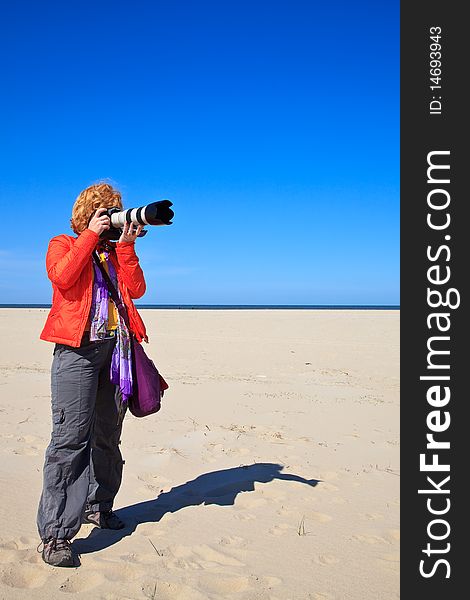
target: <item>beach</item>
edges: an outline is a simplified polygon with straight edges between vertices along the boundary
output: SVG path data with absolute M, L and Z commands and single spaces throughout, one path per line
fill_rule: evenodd
M 44 453 L 51 437 L 50 372 L 54 344 L 38 339 L 49 309 L 0 309 L 0 398 L 0 487 L 1 491 L 0 568 L 0 598 L 80 598 L 110 600 L 214 600 L 224 598 L 251 600 L 389 600 L 399 598 L 399 310 L 140 310 L 150 341 L 143 345 L 169 384 L 159 413 L 139 419 L 128 413 L 124 421 L 121 449 L 125 461 L 123 480 L 114 508 L 129 526 L 120 532 L 106 531 L 84 524 L 73 542 L 83 564 L 76 570 L 46 566 L 37 550 L 36 510 L 41 490 Z

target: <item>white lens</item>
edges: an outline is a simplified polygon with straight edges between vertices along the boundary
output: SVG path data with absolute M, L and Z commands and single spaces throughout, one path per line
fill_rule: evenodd
M 145 224 L 149 224 L 145 216 L 147 206 L 143 206 L 145 207 L 134 208 L 113 213 L 110 218 L 112 226 L 116 228 L 122 228 L 128 219 L 126 218 L 129 213 L 130 221 L 136 226 L 141 224 L 137 217 L 137 213 L 139 212 L 140 220 Z

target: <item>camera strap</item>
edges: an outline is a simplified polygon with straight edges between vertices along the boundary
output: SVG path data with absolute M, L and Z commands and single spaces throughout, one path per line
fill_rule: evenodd
M 95 252 L 93 252 L 93 258 L 98 266 L 107 284 L 108 291 L 117 308 L 119 313 L 123 319 L 129 331 L 129 334 L 132 334 L 129 323 L 128 315 L 127 310 L 124 304 L 121 300 L 117 291 L 108 274 L 102 264 L 99 258 Z

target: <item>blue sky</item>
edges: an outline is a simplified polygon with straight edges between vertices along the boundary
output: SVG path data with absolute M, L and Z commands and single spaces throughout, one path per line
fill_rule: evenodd
M 399 1 L 233 0 L 156 0 L 68 2 L 2 2 L 0 24 L 0 56 L 2 75 L 0 157 L 0 201 L 5 222 L 0 240 L 0 303 L 49 303 L 52 289 L 45 270 L 45 256 L 49 239 L 61 233 L 73 234 L 69 227 L 71 208 L 80 190 L 104 178 L 120 189 L 126 208 L 166 198 L 174 202 L 174 225 L 153 228 L 135 244 L 147 281 L 147 293 L 137 303 L 272 304 L 399 304 Z

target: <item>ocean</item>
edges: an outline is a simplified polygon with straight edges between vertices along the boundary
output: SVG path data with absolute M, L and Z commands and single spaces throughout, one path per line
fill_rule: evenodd
M 270 305 L 266 304 L 260 305 L 230 305 L 180 304 L 136 304 L 136 309 L 168 309 L 191 310 L 271 310 L 331 310 L 400 310 L 400 305 Z M 0 304 L 0 308 L 50 308 L 52 304 Z

